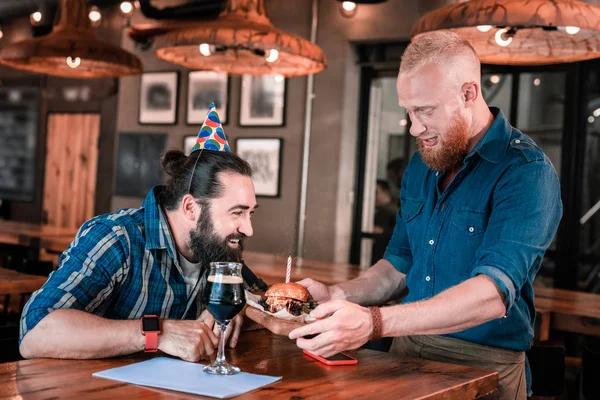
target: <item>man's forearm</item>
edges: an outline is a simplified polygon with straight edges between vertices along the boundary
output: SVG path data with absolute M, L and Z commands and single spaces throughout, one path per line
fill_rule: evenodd
M 430 299 L 408 304 L 382 308 L 383 336 L 398 336 L 453 333 L 505 316 L 506 308 L 502 295 L 492 279 L 484 275 L 479 275 L 449 289 Z
M 129 354 L 143 350 L 145 345 L 145 340 L 141 332 L 139 320 L 110 320 L 78 310 L 68 309 L 62 309 L 54 311 L 41 320 L 31 331 L 27 332 L 22 341 L 20 347 L 21 355 L 26 358 L 37 358 L 41 357 L 85 359 L 100 358 Z
M 405 275 L 396 270 L 391 263 L 382 259 L 375 264 L 359 277 L 353 280 L 329 287 L 333 299 L 342 299 L 365 306 L 382 305 L 400 295 L 404 290 L 406 286 L 405 279 Z

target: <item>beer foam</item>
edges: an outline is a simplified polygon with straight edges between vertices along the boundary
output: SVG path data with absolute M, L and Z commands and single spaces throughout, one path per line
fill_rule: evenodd
M 221 275 L 211 275 L 206 279 L 210 282 L 228 284 L 243 284 L 243 280 L 242 277 L 237 276 Z

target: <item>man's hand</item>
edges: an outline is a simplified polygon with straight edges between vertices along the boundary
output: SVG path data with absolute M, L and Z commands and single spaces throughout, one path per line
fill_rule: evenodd
M 244 321 L 243 316 L 244 311 L 242 311 L 237 315 L 236 315 L 228 325 L 225 334 L 225 342 L 228 343 L 231 348 L 235 348 L 239 339 L 241 329 Z M 214 335 L 218 338 L 220 330 L 219 324 L 215 324 L 214 318 L 207 309 L 205 310 L 198 319 L 206 323 L 213 331 Z
M 178 357 L 186 361 L 196 362 L 213 354 L 215 349 L 218 344 L 218 339 L 207 324 L 199 318 L 198 320 L 164 320 L 162 324 L 162 331 L 158 338 L 158 349 L 166 353 Z
M 342 300 L 335 300 L 319 305 L 310 315 L 320 320 L 294 330 L 288 335 L 291 340 L 297 339 L 297 346 L 324 357 L 328 357 L 344 350 L 356 349 L 368 341 L 372 334 L 373 329 L 371 313 L 367 308 Z M 304 336 L 317 334 L 315 338 L 305 340 Z
M 310 278 L 306 278 L 298 282 L 297 283 L 307 288 L 311 295 L 314 300 L 319 304 L 326 302 L 331 300 L 331 294 L 329 289 L 330 288 L 323 284 Z
M 235 348 L 239 339 L 241 329 L 244 321 L 243 317 L 240 313 L 233 318 L 228 325 L 225 334 L 225 343 L 228 343 L 230 348 Z M 218 337 L 220 329 L 220 325 L 215 324 L 213 328 L 214 334 Z

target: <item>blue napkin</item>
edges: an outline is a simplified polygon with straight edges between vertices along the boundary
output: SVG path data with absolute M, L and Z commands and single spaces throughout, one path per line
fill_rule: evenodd
M 133 384 L 173 390 L 188 393 L 219 398 L 229 398 L 243 394 L 281 380 L 281 377 L 251 374 L 242 372 L 235 375 L 223 376 L 213 375 L 203 372 L 204 365 L 165 357 L 160 357 L 145 361 L 94 373 L 93 376 L 125 382 Z

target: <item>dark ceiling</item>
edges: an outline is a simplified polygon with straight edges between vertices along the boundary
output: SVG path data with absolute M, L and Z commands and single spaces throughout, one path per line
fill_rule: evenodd
M 139 0 L 141 10 L 148 18 L 161 19 L 193 18 L 204 19 L 215 18 L 219 13 L 225 1 L 226 0 L 188 0 L 183 2 L 179 1 L 179 5 L 173 6 L 168 6 L 168 2 L 163 1 Z M 20 17 L 27 16 L 36 11 L 41 10 L 44 17 L 41 24 L 51 25 L 54 19 L 54 15 L 57 7 L 60 0 L 0 0 L 0 21 L 5 21 Z M 114 5 L 119 3 L 123 0 L 89 0 L 90 5 L 96 5 L 100 7 Z

